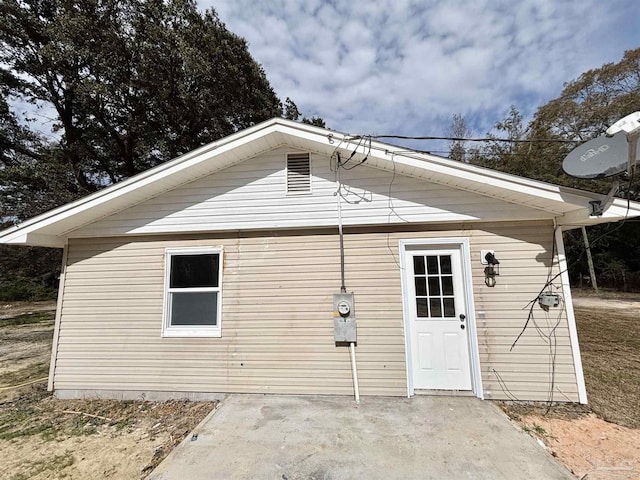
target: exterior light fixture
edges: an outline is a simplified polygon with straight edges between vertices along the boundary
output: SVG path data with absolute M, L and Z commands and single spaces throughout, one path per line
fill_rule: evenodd
M 499 275 L 499 265 L 500 263 L 495 256 L 495 253 L 492 251 L 482 251 L 482 263 L 487 265 L 484 270 L 485 278 L 485 284 L 489 287 L 494 287 L 496 283 L 495 277 Z

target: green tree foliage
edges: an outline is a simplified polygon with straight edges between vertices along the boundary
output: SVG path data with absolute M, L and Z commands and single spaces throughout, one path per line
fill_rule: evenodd
M 576 146 L 600 135 L 614 122 L 630 113 L 640 110 L 640 48 L 626 52 L 620 62 L 606 64 L 601 67 L 587 71 L 574 80 L 566 83 L 559 97 L 538 108 L 531 122 L 525 126 L 521 115 L 516 107 L 512 106 L 506 117 L 493 126 L 498 133 L 497 137 L 515 140 L 541 140 L 534 143 L 509 143 L 496 141 L 490 142 L 474 150 L 471 156 L 474 163 L 510 173 L 568 186 L 606 193 L 611 185 L 611 181 L 584 181 L 567 176 L 561 169 L 562 160 Z M 556 140 L 574 140 L 576 143 L 563 143 Z M 632 195 L 637 198 L 637 188 L 631 188 Z
M 41 300 L 51 298 L 55 295 L 61 262 L 61 250 L 38 247 L 23 247 L 0 245 L 0 301 L 31 300 Z M 0 228 L 9 227 L 10 224 L 0 224 Z
M 270 85 L 262 68 L 250 55 L 245 40 L 228 31 L 212 9 L 201 13 L 193 0 L 1 0 L 0 12 L 0 222 L 8 226 L 95 191 L 215 140 L 257 123 L 283 114 L 283 106 Z M 7 291 L 7 279 L 40 278 L 59 268 L 59 254 L 45 255 L 50 261 L 50 266 L 41 265 L 31 250 L 0 247 L 0 287 Z M 45 141 L 39 131 L 41 124 L 19 122 L 11 111 L 10 103 L 32 103 L 33 110 L 52 111 L 54 136 Z M 297 119 L 300 115 L 294 101 L 286 99 L 285 114 Z M 34 271 L 17 267 L 28 262 L 41 268 Z M 322 122 L 314 117 L 302 121 Z
M 484 166 L 527 177 L 572 187 L 605 193 L 611 188 L 612 181 L 607 179 L 598 181 L 582 180 L 567 176 L 562 170 L 561 165 L 564 158 L 571 150 L 581 143 L 602 134 L 611 124 L 630 113 L 640 110 L 640 48 L 626 52 L 620 62 L 606 64 L 601 67 L 587 71 L 575 80 L 567 83 L 559 97 L 540 107 L 527 127 L 523 128 L 522 117 L 514 106 L 506 118 L 494 126 L 502 138 L 525 140 L 543 140 L 532 143 L 510 143 L 495 141 L 489 142 L 473 152 L 472 162 Z M 630 220 L 620 227 L 617 223 L 588 228 L 592 241 L 592 251 L 599 281 L 602 285 L 629 290 L 640 290 L 640 224 Z M 581 232 L 577 230 L 566 233 L 565 240 L 571 267 L 570 271 L 574 282 L 580 282 L 588 273 Z M 631 179 L 624 180 L 619 196 L 639 201 L 640 172 Z M 561 143 L 554 140 L 575 140 L 577 143 Z
M 302 115 L 299 111 L 295 103 L 288 97 L 287 97 L 284 103 L 283 110 L 283 117 L 289 120 L 298 121 Z M 310 118 L 304 117 L 303 116 L 301 122 L 307 124 L 317 126 L 322 128 L 326 128 L 325 121 L 320 117 L 314 116 Z
M 58 0 L 4 0 L 0 17 L 0 62 L 6 66 L 5 75 L 11 75 L 14 85 L 8 90 L 12 96 L 34 103 L 52 105 L 57 115 L 55 127 L 62 135 L 56 147 L 72 171 L 79 193 L 87 193 L 135 174 L 211 141 L 282 113 L 282 108 L 261 67 L 251 58 L 245 41 L 228 31 L 212 10 L 201 14 L 191 0 L 85 0 L 78 2 Z

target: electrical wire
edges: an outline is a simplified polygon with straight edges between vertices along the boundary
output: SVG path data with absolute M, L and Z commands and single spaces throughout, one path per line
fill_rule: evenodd
M 371 138 L 380 139 L 384 139 L 391 138 L 409 140 L 440 140 L 453 141 L 476 142 L 494 142 L 517 143 L 521 143 L 525 144 L 532 143 L 582 143 L 584 140 L 556 139 L 509 139 L 493 137 L 477 138 L 452 137 L 436 136 L 416 136 L 394 135 L 376 135 Z
M 524 308 L 529 308 L 529 316 L 522 330 L 513 343 L 510 349 L 510 352 L 514 347 L 528 326 L 535 304 L 535 303 L 543 292 L 561 275 L 569 271 L 569 269 L 579 261 L 586 252 L 586 247 L 583 247 L 580 253 L 571 263 L 567 263 L 567 267 L 551 277 L 551 270 L 548 274 L 547 281 L 536 297 L 531 300 Z M 590 240 L 590 248 L 606 237 L 618 230 L 627 222 L 630 209 L 630 194 L 627 194 L 627 206 L 624 218 L 611 230 L 603 233 L 594 240 Z M 555 255 L 556 245 L 555 240 L 555 236 L 558 226 L 555 226 L 553 232 L 552 254 Z M 630 177 L 628 184 L 628 191 L 629 191 L 633 182 L 635 173 L 635 168 Z M 552 256 L 552 265 L 553 261 L 554 256 Z M 551 264 L 550 269 L 553 268 Z
M 578 261 L 586 251 L 586 247 L 575 260 L 563 270 L 553 276 L 553 266 L 556 255 L 556 236 L 558 225 L 553 230 L 551 260 L 545 284 L 536 297 L 529 302 L 524 308 L 529 308 L 527 319 L 522 329 L 512 344 L 510 350 L 511 352 L 531 323 L 539 337 L 549 346 L 549 385 L 546 414 L 550 411 L 553 404 L 554 393 L 556 381 L 557 339 L 556 332 L 566 311 L 566 305 L 562 294 L 558 296 L 561 307 L 554 323 L 550 324 L 547 314 L 546 330 L 540 326 L 535 317 L 534 308 L 541 294 L 546 290 L 553 294 L 553 288 L 560 289 L 552 283 Z M 438 137 L 430 136 L 419 137 L 407 136 L 385 135 L 375 136 L 367 135 L 348 138 L 342 138 L 330 158 L 336 157 L 336 172 L 341 168 L 347 171 L 362 165 L 367 160 L 372 148 L 372 139 L 391 138 L 414 140 L 439 140 L 481 142 L 501 142 L 525 144 L 543 143 L 581 143 L 580 140 L 546 139 L 530 139 L 526 140 L 491 138 Z M 387 193 L 389 214 L 387 223 L 391 224 L 391 216 L 395 214 L 402 222 L 409 222 L 394 209 L 391 193 L 396 174 L 395 154 L 403 154 L 410 157 L 411 153 L 433 154 L 433 151 L 425 151 L 409 149 L 394 151 L 385 150 L 385 154 L 391 154 L 393 170 Z M 624 218 L 615 228 L 604 233 L 591 242 L 591 246 L 621 228 L 627 220 L 630 208 L 631 187 L 633 183 L 634 170 L 631 175 L 627 190 L 627 207 Z M 338 150 L 344 141 L 349 141 L 357 139 L 358 143 L 346 161 L 342 162 Z M 511 401 L 518 401 L 517 396 L 512 393 L 504 380 L 496 369 L 491 368 L 503 392 Z M 402 269 L 390 244 L 390 231 L 387 231 L 387 248 L 392 256 L 398 268 Z M 353 159 L 362 145 L 364 158 L 351 166 L 347 166 Z M 337 194 L 349 203 L 359 203 L 360 200 L 353 202 L 348 201 L 342 193 L 343 187 L 340 181 Z M 440 150 L 435 153 L 452 153 Z M 365 152 L 368 140 L 368 151 Z M 348 190 L 347 193 L 355 193 Z
M 505 381 L 502 378 L 495 368 L 491 368 L 491 370 L 498 382 L 498 384 L 505 395 L 509 400 L 517 402 L 519 400 L 517 396 L 513 394 L 507 386 Z
M 567 272 L 574 265 L 579 261 L 586 252 L 587 248 L 583 247 L 579 255 L 569 264 L 568 262 L 565 269 L 561 269 L 558 261 L 559 272 L 553 276 L 553 266 L 557 251 L 556 238 L 556 233 L 559 226 L 555 225 L 553 230 L 551 259 L 546 282 L 536 297 L 531 300 L 524 308 L 529 308 L 527 319 L 522 329 L 510 347 L 510 351 L 512 351 L 530 324 L 533 324 L 535 329 L 538 334 L 549 346 L 549 389 L 545 414 L 548 414 L 553 404 L 553 398 L 556 382 L 557 337 L 556 332 L 561 322 L 563 313 L 566 314 L 566 304 L 562 295 L 558 296 L 561 306 L 555 323 L 547 334 L 542 330 L 535 319 L 534 308 L 541 295 L 547 290 L 552 294 L 552 288 L 559 288 L 552 284 L 558 277 Z M 630 208 L 630 190 L 634 180 L 635 168 L 629 179 L 627 191 L 627 207 L 624 218 L 612 229 L 604 233 L 591 242 L 590 248 L 606 237 L 610 235 L 622 227 L 627 220 Z
M 395 214 L 395 216 L 403 222 L 409 223 L 409 220 L 404 219 L 394 208 L 391 194 L 392 190 L 392 187 L 396 177 L 396 170 L 395 155 L 391 152 L 392 167 L 393 165 L 392 175 L 391 179 L 389 183 L 387 195 L 388 203 L 388 208 L 389 212 L 388 215 L 387 224 L 391 224 L 391 216 Z M 404 270 L 395 254 L 392 249 L 390 244 L 390 240 L 391 232 L 387 230 L 387 248 L 392 256 L 393 259 L 397 266 L 400 270 Z

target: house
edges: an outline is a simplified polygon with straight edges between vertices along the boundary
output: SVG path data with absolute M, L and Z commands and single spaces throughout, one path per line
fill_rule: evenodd
M 353 292 L 353 313 L 357 327 L 355 354 L 359 390 L 362 395 L 410 396 L 418 393 L 440 391 L 492 399 L 587 401 L 562 239 L 562 230 L 640 215 L 640 204 L 615 198 L 600 216 L 590 216 L 589 201 L 605 201 L 603 196 L 539 182 L 282 119 L 273 119 L 208 145 L 82 199 L 0 232 L 1 243 L 44 246 L 64 249 L 49 384 L 59 398 L 90 396 L 124 398 L 213 397 L 221 393 L 352 394 L 355 388 L 349 348 L 334 340 L 334 293 Z M 535 317 L 526 329 L 531 301 Z M 537 300 L 540 293 L 547 293 L 543 310 Z

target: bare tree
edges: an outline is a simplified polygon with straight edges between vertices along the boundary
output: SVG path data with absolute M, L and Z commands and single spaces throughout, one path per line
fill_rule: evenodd
M 466 120 L 462 114 L 452 114 L 452 122 L 446 132 L 447 136 L 451 137 L 452 139 L 449 144 L 449 158 L 459 161 L 467 163 L 468 161 L 466 157 L 467 150 L 466 147 L 466 143 L 463 139 L 468 137 L 470 133 Z

